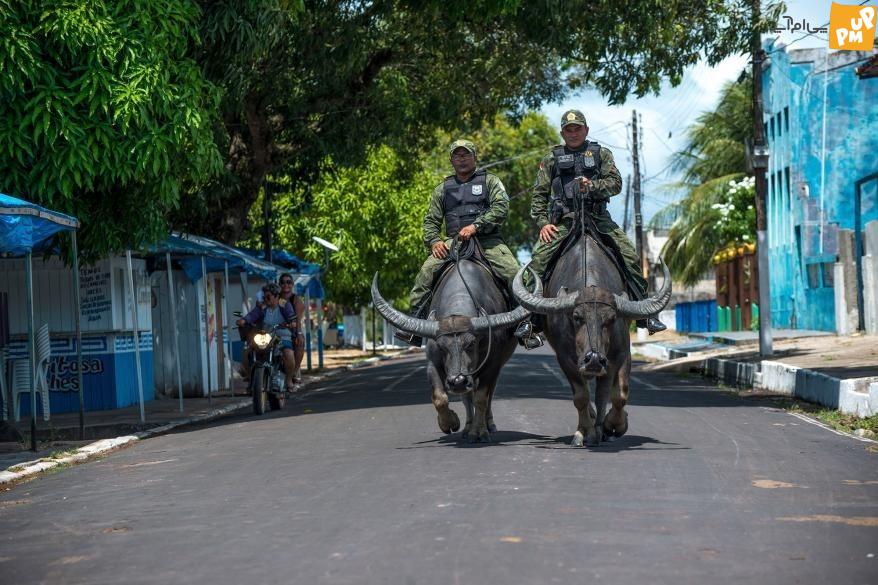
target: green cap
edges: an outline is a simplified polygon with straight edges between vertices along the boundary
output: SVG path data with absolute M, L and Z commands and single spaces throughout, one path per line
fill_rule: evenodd
M 450 154 L 453 154 L 455 150 L 459 148 L 463 148 L 474 155 L 476 155 L 476 148 L 473 142 L 466 140 L 462 139 L 458 139 L 450 145 Z
M 561 127 L 571 124 L 576 124 L 580 125 L 587 126 L 586 118 L 582 112 L 578 110 L 568 110 L 562 115 L 561 122 Z

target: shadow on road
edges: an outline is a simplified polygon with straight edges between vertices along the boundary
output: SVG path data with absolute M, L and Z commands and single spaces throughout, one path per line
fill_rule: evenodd
M 423 359 L 415 358 L 385 363 L 351 372 L 316 384 L 301 395 L 288 399 L 285 410 L 270 413 L 258 418 L 247 411 L 204 424 L 180 428 L 173 433 L 184 433 L 199 428 L 236 424 L 248 420 L 264 420 L 343 411 L 415 405 L 432 408 Z M 764 407 L 763 401 L 746 400 L 716 387 L 700 377 L 654 372 L 639 372 L 635 370 L 632 375 L 629 405 L 634 406 L 661 406 L 674 408 L 703 407 Z M 516 353 L 501 374 L 494 400 L 501 401 L 527 399 L 568 401 L 571 412 L 575 412 L 569 386 L 560 372 L 554 354 Z M 533 444 L 541 440 L 545 446 L 569 444 L 571 437 L 551 438 L 499 430 L 492 445 Z M 601 444 L 600 450 L 641 448 L 652 440 L 643 437 L 637 444 L 634 437 L 622 437 L 617 448 L 611 443 Z M 452 436 L 436 440 L 437 445 L 471 446 L 467 442 L 460 443 Z M 460 397 L 451 397 L 453 402 L 459 401 Z

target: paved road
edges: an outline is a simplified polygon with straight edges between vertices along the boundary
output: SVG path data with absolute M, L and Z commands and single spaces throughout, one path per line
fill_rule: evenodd
M 493 444 L 469 446 L 439 432 L 425 386 L 423 358 L 388 363 L 338 378 L 280 413 L 258 418 L 242 415 L 213 425 L 148 440 L 104 459 L 37 479 L 0 495 L 0 583 L 211 583 L 455 584 L 642 583 L 878 583 L 878 454 L 872 445 L 821 429 L 761 402 L 738 399 L 694 377 L 636 373 L 627 436 L 593 450 L 567 448 L 577 417 L 566 387 L 559 382 L 553 355 L 516 354 L 505 370 L 493 409 L 500 429 Z

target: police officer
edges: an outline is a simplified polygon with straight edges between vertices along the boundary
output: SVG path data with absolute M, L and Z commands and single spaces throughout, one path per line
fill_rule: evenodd
M 623 275 L 635 297 L 645 299 L 648 284 L 641 272 L 638 254 L 623 230 L 613 221 L 607 209 L 608 199 L 621 192 L 622 180 L 611 151 L 595 142 L 589 142 L 587 138 L 589 129 L 584 114 L 577 110 L 569 110 L 562 115 L 560 132 L 565 144 L 556 146 L 541 161 L 532 196 L 531 215 L 540 229 L 538 242 L 533 251 L 531 267 L 542 277 L 548 262 L 573 226 L 577 196 L 605 239 L 611 240 L 622 256 L 627 274 Z M 646 327 L 651 334 L 667 328 L 655 317 L 638 322 L 638 326 Z M 533 335 L 530 321 L 524 321 L 515 333 L 519 338 Z
M 464 242 L 476 235 L 484 251 L 485 257 L 497 274 L 510 285 L 519 268 L 518 262 L 501 237 L 499 230 L 508 215 L 509 199 L 503 184 L 497 176 L 476 168 L 476 147 L 471 141 L 457 140 L 450 145 L 450 161 L 455 173 L 447 177 L 433 191 L 423 225 L 423 240 L 430 253 L 418 274 L 410 294 L 410 304 L 413 315 L 419 316 L 428 307 L 435 272 L 446 262 L 454 235 Z M 398 332 L 396 336 L 414 345 L 420 346 L 422 340 L 418 337 Z M 442 227 L 445 223 L 445 238 L 442 237 Z

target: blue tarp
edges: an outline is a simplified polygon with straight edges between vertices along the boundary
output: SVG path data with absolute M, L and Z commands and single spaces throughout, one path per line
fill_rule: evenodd
M 27 201 L 6 195 L 0 193 L 0 254 L 11 256 L 22 256 L 30 252 L 39 252 L 45 250 L 58 232 L 76 230 L 79 226 L 79 221 L 74 217 L 47 209 Z
M 294 277 L 296 294 L 302 295 L 309 294 L 311 298 L 320 299 L 325 299 L 325 291 L 322 284 L 322 268 L 319 264 L 308 262 L 285 250 L 272 250 L 272 262 L 290 270 Z M 242 248 L 240 250 L 250 256 L 264 260 L 265 256 L 264 251 Z
M 251 275 L 260 276 L 269 280 L 274 280 L 280 271 L 279 267 L 259 260 L 234 248 L 208 238 L 186 234 L 174 233 L 163 241 L 148 247 L 148 251 L 155 254 L 171 253 L 179 262 L 188 278 L 195 283 L 202 278 L 202 256 L 204 261 L 207 272 L 223 272 L 227 261 L 230 271 L 238 272 L 245 271 Z

